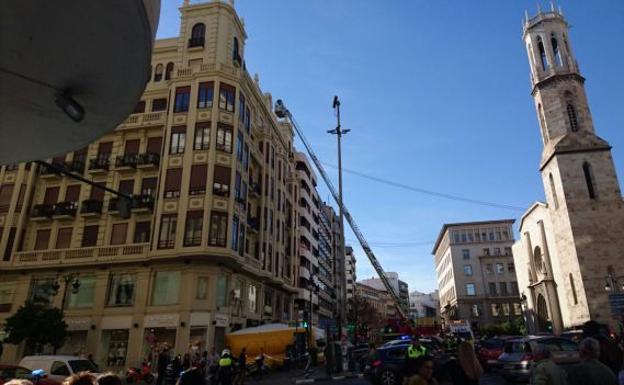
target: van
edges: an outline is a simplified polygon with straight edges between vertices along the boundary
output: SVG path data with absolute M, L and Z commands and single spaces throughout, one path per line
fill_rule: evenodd
M 76 373 L 86 371 L 94 373 L 98 373 L 99 371 L 89 360 L 75 356 L 53 355 L 39 355 L 37 356 L 26 356 L 20 361 L 19 365 L 32 371 L 33 370 L 41 369 L 45 371 L 51 379 L 62 382 L 66 378 Z

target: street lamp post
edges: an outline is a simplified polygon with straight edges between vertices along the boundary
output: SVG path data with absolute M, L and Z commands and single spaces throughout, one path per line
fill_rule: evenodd
M 63 284 L 63 290 L 60 310 L 64 319 L 64 313 L 67 295 L 67 291 L 71 282 L 71 293 L 76 295 L 79 291 L 81 284 L 78 278 L 78 273 L 70 273 L 64 275 L 60 278 Z M 57 278 L 55 282 L 52 287 L 55 297 L 59 292 L 61 285 Z M 52 353 L 56 354 L 57 348 L 55 347 Z
M 339 187 L 338 186 L 339 204 L 339 217 L 340 239 L 339 251 L 340 255 L 338 259 L 341 265 L 339 269 L 341 287 L 340 298 L 340 307 L 338 327 L 338 333 L 341 339 L 343 324 L 345 322 L 346 294 L 345 254 L 344 216 L 343 207 L 342 172 L 341 139 L 342 135 L 347 134 L 350 130 L 341 128 L 340 113 L 340 101 L 336 95 L 333 100 L 333 107 L 336 111 L 337 125 L 335 129 L 327 131 L 328 133 L 337 135 L 338 161 Z

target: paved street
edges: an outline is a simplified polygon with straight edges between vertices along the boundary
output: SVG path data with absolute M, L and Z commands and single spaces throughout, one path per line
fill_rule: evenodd
M 257 384 L 274 385 L 291 385 L 295 384 L 297 380 L 301 380 L 305 378 L 303 374 L 302 370 L 292 370 L 288 372 L 281 372 L 273 373 L 260 381 L 252 380 L 246 382 L 251 385 Z M 487 372 L 481 382 L 482 385 L 509 385 L 502 377 Z M 344 380 L 338 380 L 319 382 L 315 382 L 328 384 L 333 383 L 343 385 L 371 385 L 366 379 L 346 379 Z M 317 378 L 325 375 L 324 373 L 317 369 L 310 378 Z

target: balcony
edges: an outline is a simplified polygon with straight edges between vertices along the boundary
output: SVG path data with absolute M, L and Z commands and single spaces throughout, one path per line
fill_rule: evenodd
M 142 194 L 144 195 L 133 195 L 132 210 L 135 213 L 141 213 L 152 212 L 154 205 L 154 198 L 150 195 Z
M 73 161 L 65 163 L 65 168 L 69 171 L 74 173 L 83 174 L 85 170 L 85 165 L 84 161 L 80 160 L 73 160 Z
M 142 243 L 140 244 L 134 244 L 114 246 L 109 246 L 67 249 L 45 250 L 22 252 L 15 253 L 12 264 L 15 266 L 41 266 L 48 265 L 52 266 L 65 265 L 100 264 L 108 264 L 117 261 L 146 260 L 150 243 Z
M 89 165 L 89 173 L 104 173 L 109 170 L 110 162 L 109 158 L 110 154 L 101 154 L 95 158 L 90 160 Z
M 143 113 L 133 114 L 128 117 L 125 121 L 118 126 L 117 130 L 131 129 L 143 126 L 151 126 L 162 125 L 165 123 L 165 119 L 166 115 L 165 112 L 150 112 L 148 113 Z
M 49 178 L 57 176 L 61 176 L 61 174 L 57 173 L 53 168 L 45 166 L 41 166 L 40 172 L 41 178 Z M 64 163 L 54 163 L 53 161 L 52 166 L 64 170 L 66 170 L 66 164 Z
M 54 212 L 54 205 L 48 204 L 37 204 L 39 205 L 34 205 L 33 210 L 31 216 L 31 220 L 36 221 L 46 220 L 51 219 Z
M 117 156 L 115 164 L 116 169 L 119 170 L 127 170 L 136 169 L 137 167 L 137 161 L 138 155 L 136 154 L 126 154 L 121 156 Z
M 78 202 L 68 201 L 60 202 L 54 205 L 53 218 L 56 219 L 74 219 L 78 210 Z
M 96 216 L 101 214 L 102 210 L 103 202 L 99 200 L 90 199 L 82 201 L 81 210 L 80 212 L 82 216 Z
M 145 153 L 137 155 L 136 163 L 136 167 L 142 169 L 154 169 L 159 167 L 160 155 L 153 153 Z
M 203 37 L 193 37 L 188 40 L 188 48 L 200 47 L 204 47 L 205 42 L 205 38 Z

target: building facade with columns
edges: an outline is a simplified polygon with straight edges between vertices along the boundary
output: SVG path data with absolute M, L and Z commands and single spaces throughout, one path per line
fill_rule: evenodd
M 260 323 L 293 320 L 294 301 L 298 293 L 295 273 L 300 263 L 296 258 L 300 240 L 295 227 L 298 206 L 294 194 L 299 182 L 296 178 L 292 128 L 273 114 L 271 95 L 261 91 L 258 78 L 248 75 L 245 62 L 245 29 L 231 2 L 210 1 L 181 5 L 180 36 L 156 41 L 153 53 L 151 76 L 136 110 L 112 132 L 86 147 L 48 160 L 52 164 L 134 197 L 129 218 L 123 216 L 119 198 L 102 190 L 56 174 L 53 170 L 31 163 L 0 167 L 0 324 L 28 300 L 63 308 L 70 335 L 59 354 L 93 354 L 100 367 L 118 368 L 136 365 L 166 343 L 178 353 L 224 347 L 224 333 Z M 17 362 L 25 352 L 22 347 L 5 344 L 0 362 Z M 80 284 L 76 294 L 71 289 L 76 279 Z M 66 282 L 69 289 L 63 300 Z
M 624 206 L 609 143 L 598 136 L 594 128 L 582 76 L 572 48 L 568 24 L 561 13 L 553 10 L 525 19 L 523 37 L 529 60 L 532 90 L 543 146 L 542 155 L 539 168 L 547 202 L 536 202 L 523 216 L 520 223 L 520 237 L 514 246 L 514 256 L 525 313 L 530 332 L 551 331 L 558 333 L 565 329 L 576 327 L 589 320 L 610 323 L 622 317 L 622 309 L 614 305 L 624 296 L 622 291 L 624 264 Z

